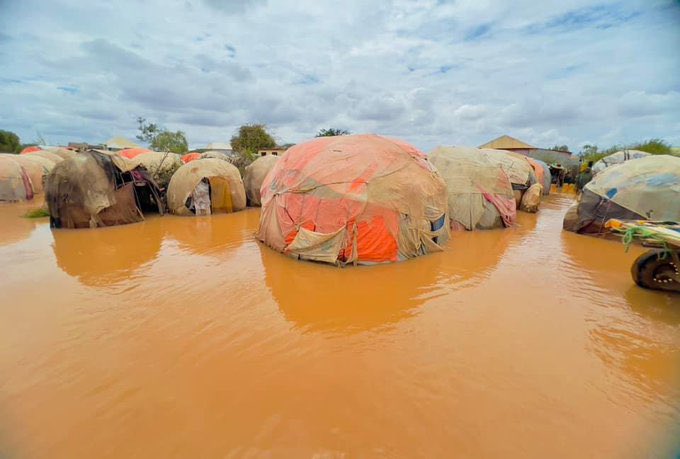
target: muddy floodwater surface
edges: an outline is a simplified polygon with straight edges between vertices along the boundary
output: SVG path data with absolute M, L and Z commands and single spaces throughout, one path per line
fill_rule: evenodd
M 0 205 L 0 458 L 205 457 L 675 457 L 680 451 L 680 296 L 643 290 L 633 285 L 628 269 L 642 249 L 634 246 L 627 254 L 621 243 L 562 232 L 560 223 L 572 196 L 552 194 L 537 215 L 521 214 L 515 229 L 455 233 L 445 252 L 395 264 L 343 269 L 290 259 L 258 243 L 253 236 L 260 215 L 257 209 L 209 218 L 152 217 L 139 224 L 92 230 L 50 230 L 47 219 L 31 220 L 19 217 L 37 204 Z

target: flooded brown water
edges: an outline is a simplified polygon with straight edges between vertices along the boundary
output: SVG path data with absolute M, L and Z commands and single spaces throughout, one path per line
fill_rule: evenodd
M 551 196 L 538 215 L 521 214 L 514 230 L 456 233 L 445 252 L 398 264 L 341 269 L 291 260 L 260 245 L 253 238 L 259 215 L 258 209 L 212 218 L 155 217 L 139 224 L 95 230 L 50 231 L 46 220 L 28 220 L 17 217 L 34 205 L 0 205 L 0 457 L 43 458 L 164 457 L 672 457 L 680 452 L 680 296 L 641 290 L 632 284 L 628 269 L 641 248 L 625 253 L 622 244 L 561 232 L 561 220 L 571 197 Z

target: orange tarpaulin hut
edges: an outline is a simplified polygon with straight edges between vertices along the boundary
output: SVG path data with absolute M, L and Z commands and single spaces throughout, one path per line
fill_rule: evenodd
M 201 153 L 195 152 L 191 152 L 186 154 L 181 157 L 181 161 L 185 164 L 198 159 L 201 159 L 202 157 Z
M 39 147 L 37 146 L 30 146 L 25 148 L 19 153 L 22 155 L 31 153 L 43 150 Z
M 147 149 L 141 148 L 130 148 L 128 149 L 124 149 L 118 152 L 119 155 L 128 159 L 133 159 L 138 156 L 143 154 L 150 153 L 153 151 Z
M 358 263 L 363 264 L 398 261 L 441 250 L 441 244 L 449 238 L 446 184 L 422 152 L 404 142 L 373 135 L 354 135 L 320 138 L 294 146 L 280 159 L 266 177 L 261 188 L 262 209 L 258 238 L 271 247 L 296 258 L 327 262 L 335 264 Z

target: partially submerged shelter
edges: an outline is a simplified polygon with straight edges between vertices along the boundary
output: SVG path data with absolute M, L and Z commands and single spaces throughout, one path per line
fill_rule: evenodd
M 149 173 L 157 185 L 161 188 L 166 188 L 172 176 L 182 165 L 181 156 L 177 154 L 168 152 L 160 152 L 150 151 L 143 154 L 140 154 L 129 160 L 132 164 L 144 167 Z
M 279 159 L 279 157 L 275 155 L 266 155 L 258 158 L 245 168 L 245 173 L 243 178 L 248 202 L 249 205 L 258 207 L 261 206 L 261 198 L 260 189 L 264 180 L 267 175 L 273 168 Z
M 605 169 L 586 185 L 578 201 L 568 211 L 563 224 L 564 229 L 580 233 L 601 233 L 606 222 L 611 218 L 624 219 L 639 219 L 680 221 L 680 158 L 667 155 L 652 155 L 632 161 L 628 161 Z
M 475 148 L 461 147 L 439 147 L 427 156 L 446 182 L 448 193 L 448 209 L 452 229 L 464 229 L 469 230 L 499 228 L 512 225 L 516 217 L 516 205 L 511 183 L 503 169 L 497 164 L 491 162 Z
M 56 165 L 48 177 L 45 191 L 51 226 L 57 228 L 80 228 L 108 226 L 132 223 L 143 220 L 145 211 L 163 213 L 163 206 L 157 186 L 146 169 L 115 154 L 102 151 L 90 150 L 63 161 Z
M 30 178 L 20 163 L 9 157 L 9 155 L 2 155 L 0 158 L 0 201 L 9 201 L 7 202 L 29 200 L 33 198 L 33 187 Z
M 31 182 L 32 188 L 34 193 L 42 193 L 43 191 L 45 178 L 54 167 L 55 163 L 44 157 L 33 154 L 27 155 L 1 155 L 4 156 L 10 156 L 12 160 L 16 161 L 23 167 Z
M 262 211 L 257 237 L 274 249 L 296 258 L 326 262 L 335 264 L 395 262 L 439 250 L 449 235 L 446 184 L 423 153 L 404 142 L 375 135 L 352 135 L 319 138 L 291 147 L 265 178 L 261 188 Z
M 237 168 L 226 161 L 213 158 L 190 162 L 181 166 L 173 175 L 168 186 L 167 199 L 169 210 L 173 213 L 180 215 L 209 215 L 215 213 L 228 213 L 243 210 L 246 206 L 246 197 L 242 179 Z
M 594 175 L 603 171 L 607 168 L 613 165 L 622 163 L 629 160 L 643 158 L 648 156 L 651 154 L 646 152 L 637 150 L 621 150 L 623 151 L 618 151 L 608 156 L 602 158 L 593 165 L 592 171 Z

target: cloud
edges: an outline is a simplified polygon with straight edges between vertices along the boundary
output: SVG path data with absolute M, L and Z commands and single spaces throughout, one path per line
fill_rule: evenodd
M 137 115 L 186 132 L 192 147 L 229 138 L 242 123 L 266 122 L 282 142 L 298 142 L 312 136 L 320 127 L 340 127 L 356 132 L 376 132 L 401 137 L 428 151 L 437 144 L 478 145 L 504 133 L 543 147 L 562 142 L 571 146 L 589 142 L 611 144 L 659 136 L 680 145 L 679 56 L 671 51 L 680 41 L 680 6 L 663 0 L 604 0 L 596 4 L 586 0 L 537 3 L 531 0 L 381 1 L 347 0 L 341 8 L 329 0 L 249 1 L 190 0 L 173 5 L 159 0 L 118 5 L 60 0 L 44 2 L 9 1 L 0 15 L 0 116 L 3 126 L 30 140 L 38 130 L 54 143 L 81 140 L 100 142 L 114 135 L 134 136 Z

